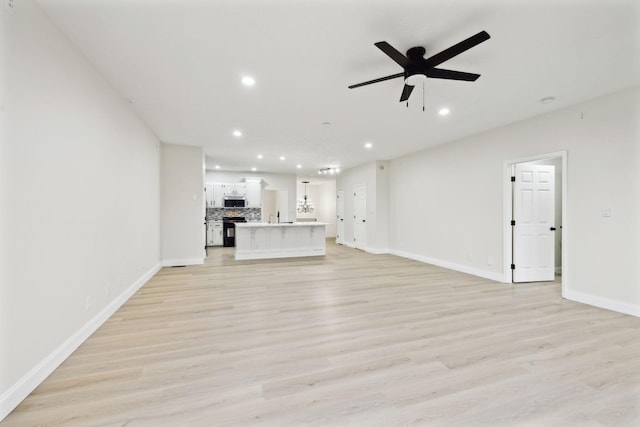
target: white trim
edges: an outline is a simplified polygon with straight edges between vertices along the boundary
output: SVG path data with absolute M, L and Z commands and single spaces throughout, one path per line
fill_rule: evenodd
M 266 252 L 255 253 L 247 252 L 238 254 L 236 251 L 235 258 L 236 261 L 246 260 L 267 259 L 291 258 L 304 257 L 326 256 L 326 248 L 318 249 L 305 250 L 301 250 L 296 252 L 272 253 L 265 251 Z
M 463 265 L 436 259 L 415 254 L 403 251 L 394 250 L 390 250 L 389 253 L 398 256 L 410 259 L 456 271 L 468 274 L 499 282 L 507 283 L 509 282 L 504 282 L 502 273 L 498 272 L 492 272 L 486 271 Z
M 640 317 L 640 305 L 627 303 L 595 295 L 585 293 L 568 289 L 563 293 L 563 297 L 569 300 L 613 311 L 638 317 Z
M 160 270 L 161 266 L 157 264 L 135 282 L 59 346 L 55 349 L 12 386 L 0 396 L 0 422 L 12 411 L 65 360 L 110 317 L 137 291 L 152 277 Z
M 187 266 L 185 265 L 199 265 L 204 264 L 204 259 L 202 258 L 198 258 L 196 259 L 177 259 L 163 260 L 162 263 L 162 267 Z
M 373 254 L 378 254 L 376 255 L 384 254 L 388 254 L 390 253 L 388 248 L 384 248 L 380 249 L 378 248 L 368 247 L 364 250 L 367 252 Z
M 503 273 L 503 277 L 500 281 L 507 283 L 512 283 L 511 270 L 510 271 L 512 247 L 510 222 L 511 218 L 512 196 L 510 179 L 511 175 L 511 166 L 520 163 L 557 158 L 561 158 L 562 162 L 562 229 L 562 249 L 561 258 L 562 262 L 561 291 L 562 296 L 566 298 L 569 284 L 569 265 L 568 254 L 569 242 L 567 230 L 569 225 L 567 221 L 568 215 L 568 151 L 559 151 L 503 161 Z
M 354 244 L 351 242 L 344 241 L 342 244 L 347 247 L 355 249 L 356 248 Z

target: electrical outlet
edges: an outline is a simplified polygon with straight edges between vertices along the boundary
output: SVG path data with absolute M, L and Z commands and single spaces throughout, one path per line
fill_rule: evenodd
M 487 262 L 488 266 L 493 266 L 495 263 L 494 258 L 491 256 L 490 255 L 487 259 Z

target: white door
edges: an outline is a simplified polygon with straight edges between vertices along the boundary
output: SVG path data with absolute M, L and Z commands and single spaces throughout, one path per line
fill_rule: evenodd
M 354 187 L 354 247 L 360 249 L 365 249 L 366 245 L 366 186 L 362 185 Z
M 337 189 L 336 210 L 336 219 L 337 223 L 336 236 L 336 243 L 340 244 L 344 244 L 344 225 L 344 189 Z
M 555 166 L 526 164 L 516 164 L 515 169 L 515 179 L 513 189 L 513 242 L 513 282 L 553 281 L 554 277 L 555 215 Z

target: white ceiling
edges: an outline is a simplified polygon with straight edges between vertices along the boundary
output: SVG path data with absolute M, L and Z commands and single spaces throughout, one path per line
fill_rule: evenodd
M 218 164 L 226 171 L 249 171 L 252 166 L 263 172 L 313 174 L 319 168 L 334 166 L 347 168 L 375 160 L 393 158 L 640 84 L 640 3 L 636 0 L 488 0 L 305 0 L 37 0 L 51 18 L 132 106 L 163 142 L 204 146 L 208 167 Z M 426 111 L 422 112 L 423 90 L 417 86 L 407 106 L 398 102 L 403 84 L 401 78 L 351 90 L 346 86 L 403 71 L 373 44 L 385 40 L 403 53 L 412 46 L 425 46 L 428 57 L 484 29 L 491 39 L 441 65 L 445 68 L 482 74 L 476 83 L 428 79 L 423 91 Z M 244 87 L 239 80 L 245 73 L 257 79 L 254 88 Z M 444 105 L 452 110 L 448 117 L 439 117 L 436 111 Z M 540 98 L 554 96 L 555 102 L 542 105 Z M 241 139 L 231 136 L 235 128 L 243 132 Z M 362 147 L 367 140 L 374 144 L 370 151 Z

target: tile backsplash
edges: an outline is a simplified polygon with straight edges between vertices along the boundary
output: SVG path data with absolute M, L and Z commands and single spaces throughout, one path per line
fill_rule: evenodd
M 248 221 L 261 221 L 261 208 L 207 208 L 207 214 L 206 212 L 207 221 L 222 221 L 223 217 L 244 217 Z

